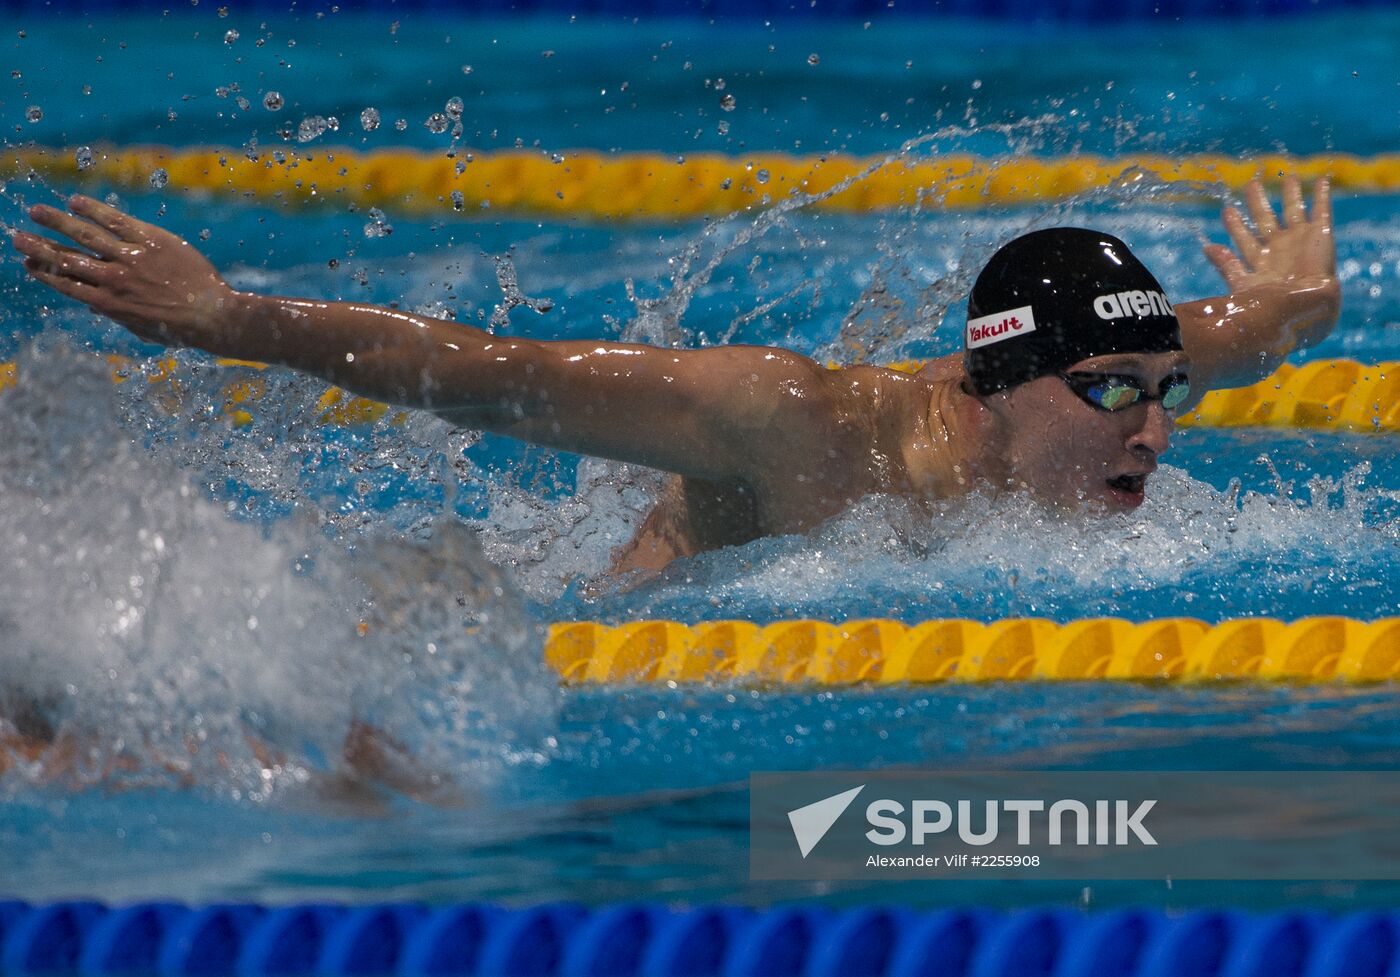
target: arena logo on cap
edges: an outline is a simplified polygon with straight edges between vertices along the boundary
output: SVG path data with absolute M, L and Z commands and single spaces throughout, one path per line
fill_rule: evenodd
M 969 320 L 967 324 L 966 339 L 966 347 L 970 349 L 981 347 L 1030 333 L 1036 330 L 1032 307 L 1027 306 Z
M 1175 313 L 1163 292 L 1134 290 L 1100 295 L 1093 300 L 1094 310 L 1101 319 L 1108 320 L 1130 317 L 1140 318 L 1152 315 L 1170 316 Z

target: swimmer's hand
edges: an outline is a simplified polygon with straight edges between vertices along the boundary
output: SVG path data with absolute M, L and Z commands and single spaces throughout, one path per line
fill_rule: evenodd
M 1337 325 L 1342 296 L 1336 274 L 1330 188 L 1326 178 L 1316 182 L 1310 216 L 1298 179 L 1290 174 L 1283 181 L 1281 214 L 1276 214 L 1259 180 L 1251 181 L 1245 192 L 1249 223 L 1235 206 L 1223 209 L 1223 223 L 1235 248 L 1210 243 L 1202 250 L 1229 285 L 1230 294 L 1176 306 L 1185 347 L 1192 360 L 1192 386 L 1198 396 L 1210 389 L 1249 385 L 1267 378 L 1293 350 L 1312 346 L 1326 338 Z
M 1281 213 L 1277 216 L 1259 180 L 1250 181 L 1245 192 L 1252 230 L 1236 207 L 1226 207 L 1223 212 L 1223 222 L 1238 253 L 1223 245 L 1207 245 L 1203 250 L 1230 287 L 1232 294 L 1271 288 L 1298 294 L 1313 315 L 1292 318 L 1286 323 L 1292 335 L 1279 337 L 1291 348 L 1306 348 L 1324 339 L 1334 327 L 1340 307 L 1340 287 L 1336 277 L 1336 257 L 1329 183 L 1325 177 L 1315 184 L 1310 218 L 1298 177 L 1289 174 L 1283 180 Z
M 69 199 L 70 213 L 41 204 L 30 208 L 32 220 L 77 244 L 77 248 L 39 235 L 19 232 L 12 239 L 15 248 L 25 256 L 24 266 L 33 278 L 125 326 L 143 340 L 169 346 L 197 346 L 213 351 L 231 337 L 220 337 L 222 313 L 238 296 L 203 255 L 180 237 L 87 196 L 76 195 Z

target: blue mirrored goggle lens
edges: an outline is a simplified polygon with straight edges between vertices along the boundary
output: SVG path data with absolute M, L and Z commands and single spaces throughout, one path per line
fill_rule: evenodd
M 1127 376 L 1101 376 L 1095 381 L 1094 375 L 1080 375 L 1069 374 L 1064 377 L 1081 397 L 1103 410 L 1116 411 L 1125 409 L 1145 399 L 1160 400 L 1165 410 L 1170 411 L 1176 409 L 1190 396 L 1189 382 L 1184 375 L 1178 374 L 1168 377 L 1162 381 L 1156 397 L 1150 397 L 1135 377 Z
M 1109 411 L 1114 411 L 1126 408 L 1137 402 L 1141 398 L 1143 391 L 1136 387 L 1110 383 L 1103 383 L 1089 388 L 1088 394 L 1098 406 Z
M 1167 384 L 1161 392 L 1161 400 L 1163 408 L 1168 411 L 1174 410 L 1181 406 L 1190 395 L 1190 385 L 1184 378 L 1180 379 L 1169 378 Z

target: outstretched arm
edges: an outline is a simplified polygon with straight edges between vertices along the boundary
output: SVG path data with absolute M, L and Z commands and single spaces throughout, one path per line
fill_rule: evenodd
M 1255 179 L 1245 190 L 1253 231 L 1235 207 L 1226 208 L 1222 218 L 1236 250 L 1212 243 L 1203 250 L 1229 286 L 1229 295 L 1176 305 L 1184 345 L 1192 361 L 1193 388 L 1202 394 L 1210 389 L 1246 386 L 1271 375 L 1292 351 L 1314 345 L 1329 334 L 1337 322 L 1342 298 L 1335 272 L 1335 252 L 1328 180 L 1317 181 L 1310 218 L 1297 177 L 1289 176 L 1283 182 L 1282 217 L 1276 216 L 1261 184 Z
M 197 250 L 177 236 L 87 197 L 71 200 L 72 213 L 39 205 L 30 210 L 34 221 L 74 241 L 76 248 L 30 233 L 12 238 L 32 277 L 124 325 L 144 340 L 175 346 L 193 346 L 221 356 L 284 365 L 310 373 L 374 399 L 431 410 L 453 422 L 550 446 L 707 478 L 749 478 L 783 468 L 788 459 L 826 458 L 845 412 L 838 383 L 811 360 L 783 350 L 742 346 L 696 351 L 599 342 L 544 342 L 498 337 L 462 324 L 369 305 L 262 296 L 233 290 Z

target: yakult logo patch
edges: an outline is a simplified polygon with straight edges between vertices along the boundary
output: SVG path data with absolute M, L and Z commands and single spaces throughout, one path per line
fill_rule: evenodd
M 1165 295 L 1158 291 L 1135 290 L 1101 295 L 1094 299 L 1093 306 L 1100 319 L 1111 320 L 1118 318 L 1135 317 L 1139 318 L 1151 315 L 1175 315 L 1173 310 Z
M 1032 308 L 1027 306 L 969 320 L 967 324 L 966 347 L 970 349 L 988 345 L 1036 331 Z

